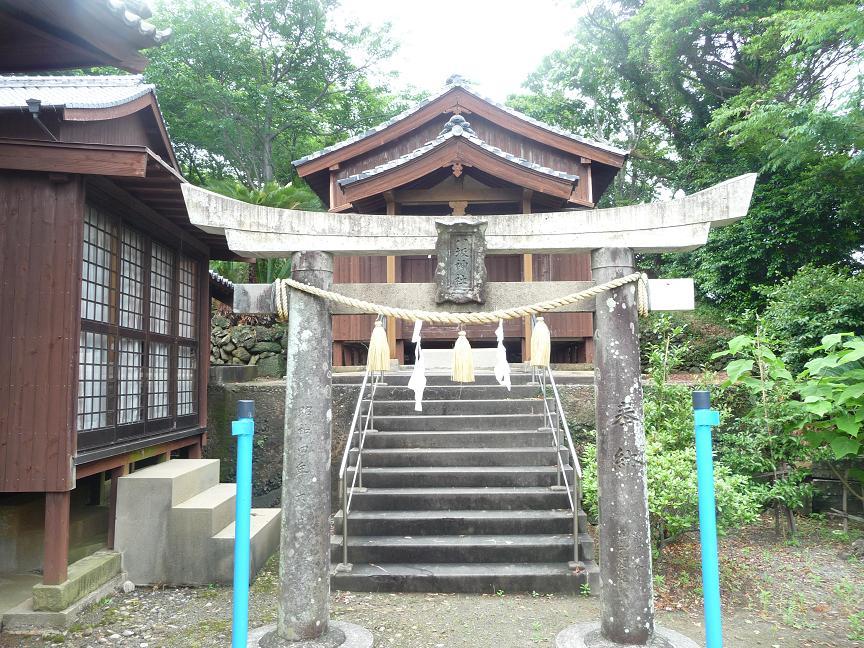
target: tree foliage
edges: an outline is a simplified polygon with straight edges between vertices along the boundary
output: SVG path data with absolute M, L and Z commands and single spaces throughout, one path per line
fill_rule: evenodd
M 286 183 L 292 179 L 291 160 L 382 120 L 397 109 L 385 88 L 372 82 L 372 71 L 395 49 L 383 29 L 377 31 L 367 27 L 335 27 L 329 17 L 336 0 L 194 0 L 171 2 L 164 0 L 157 9 L 158 21 L 174 29 L 171 41 L 151 51 L 146 77 L 157 85 L 161 106 L 178 155 L 189 176 L 198 183 L 211 178 L 234 177 L 250 188 L 274 181 Z
M 864 274 L 853 275 L 844 269 L 831 266 L 816 267 L 806 266 L 790 279 L 767 291 L 768 302 L 763 319 L 765 336 L 774 343 L 786 364 L 794 371 L 802 370 L 806 361 L 810 358 L 810 349 L 819 346 L 824 336 L 836 333 L 853 332 L 858 335 L 864 334 Z
M 690 193 L 740 173 L 760 172 L 750 215 L 737 225 L 712 231 L 708 245 L 694 253 L 650 260 L 656 271 L 694 276 L 702 296 L 731 310 L 763 304 L 765 294 L 755 287 L 790 276 L 805 263 L 857 265 L 854 254 L 861 249 L 861 229 L 864 224 L 864 196 L 859 188 L 864 180 L 864 124 L 862 120 L 862 52 L 864 17 L 857 2 L 846 0 L 763 0 L 747 3 L 728 0 L 583 0 L 577 3 L 584 13 L 577 26 L 572 47 L 549 56 L 525 85 L 543 98 L 511 97 L 510 103 L 527 112 L 589 136 L 605 138 L 632 151 L 631 160 L 604 201 L 611 205 L 656 199 L 655 187 L 665 187 L 665 195 L 680 189 Z

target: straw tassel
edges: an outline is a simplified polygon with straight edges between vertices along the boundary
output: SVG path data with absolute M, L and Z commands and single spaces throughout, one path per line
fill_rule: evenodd
M 458 337 L 454 346 L 454 352 L 452 374 L 452 380 L 463 383 L 471 382 L 475 382 L 472 349 L 464 331 L 459 331 Z
M 390 350 L 386 332 L 379 319 L 375 324 L 371 337 L 368 351 L 367 362 L 367 367 L 369 371 L 386 371 L 390 369 Z
M 550 332 L 545 322 L 543 317 L 538 317 L 532 331 L 530 362 L 531 366 L 548 367 L 550 362 L 551 340 Z

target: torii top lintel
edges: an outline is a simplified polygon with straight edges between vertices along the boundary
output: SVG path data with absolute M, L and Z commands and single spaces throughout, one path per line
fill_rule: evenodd
M 757 174 L 747 174 L 726 181 L 694 194 L 667 201 L 605 209 L 529 214 L 512 214 L 482 217 L 488 222 L 486 232 L 487 254 L 584 252 L 605 247 L 627 247 L 641 253 L 683 252 L 697 248 L 706 243 L 710 229 L 737 221 L 747 215 Z M 300 251 L 325 251 L 340 255 L 406 255 L 434 253 L 437 237 L 436 221 L 449 220 L 438 216 L 339 214 L 271 208 L 242 202 L 187 184 L 182 186 L 191 222 L 208 233 L 224 234 L 231 250 L 243 257 L 285 257 Z

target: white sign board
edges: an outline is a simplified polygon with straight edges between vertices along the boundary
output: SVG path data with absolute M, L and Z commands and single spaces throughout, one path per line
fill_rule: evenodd
M 689 311 L 695 309 L 695 292 L 693 278 L 679 278 L 677 279 L 648 279 L 648 286 L 649 310 L 654 311 Z

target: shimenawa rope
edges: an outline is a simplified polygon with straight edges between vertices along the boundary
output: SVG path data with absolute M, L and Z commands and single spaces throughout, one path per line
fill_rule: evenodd
M 409 321 L 420 321 L 437 324 L 469 324 L 496 323 L 500 320 L 514 319 L 546 312 L 594 297 L 606 291 L 621 287 L 629 283 L 636 283 L 636 302 L 639 315 L 644 316 L 648 314 L 647 278 L 643 273 L 634 273 L 620 278 L 551 300 L 518 307 L 487 312 L 467 312 L 463 313 L 426 311 L 391 307 L 349 297 L 336 292 L 328 291 L 288 278 L 275 280 L 277 316 L 284 321 L 288 316 L 288 288 L 293 288 L 332 302 L 337 303 L 366 312 Z

